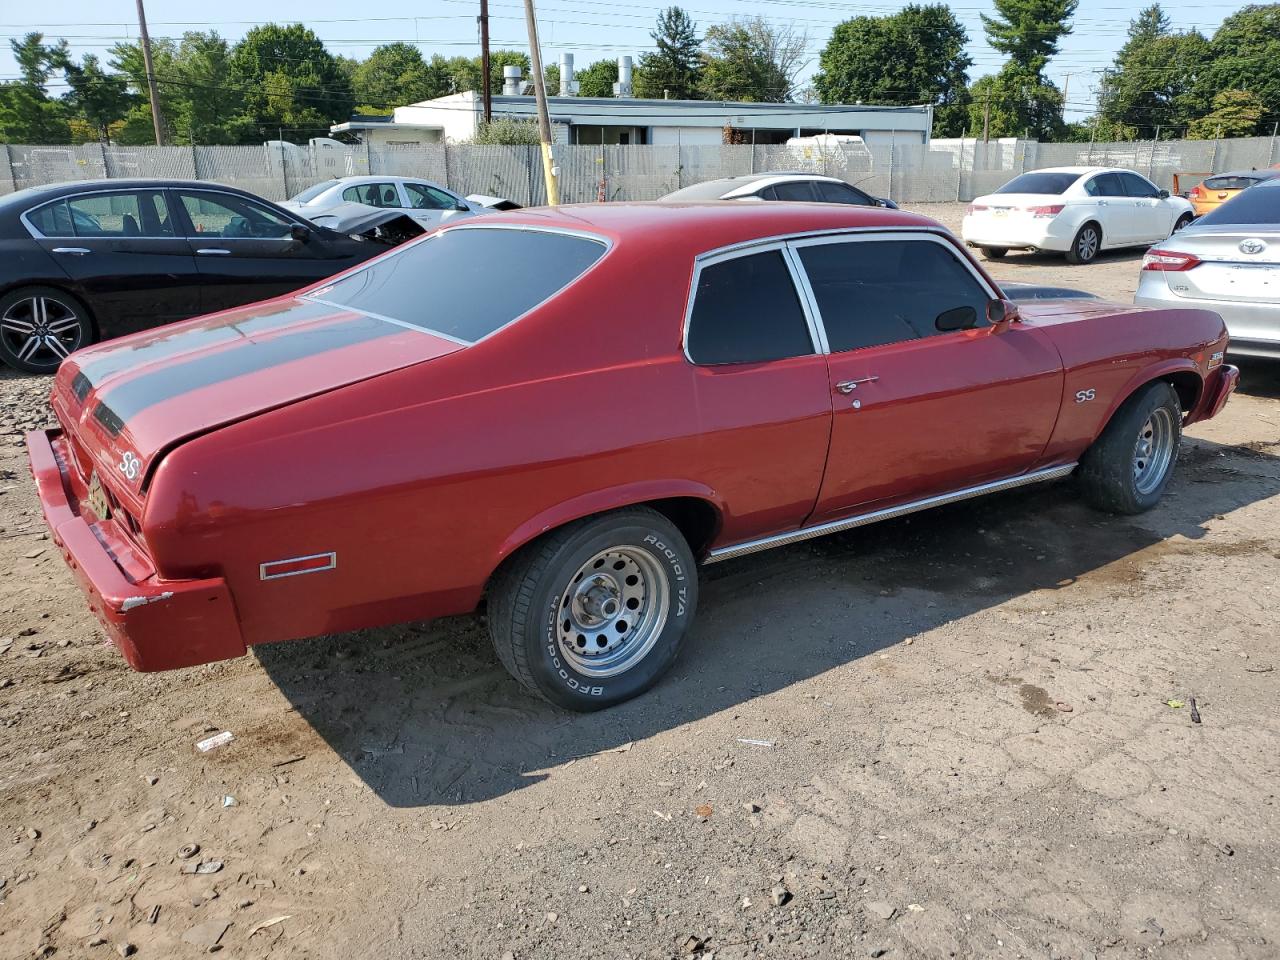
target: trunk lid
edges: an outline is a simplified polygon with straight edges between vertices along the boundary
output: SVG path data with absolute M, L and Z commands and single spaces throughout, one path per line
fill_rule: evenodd
M 1255 303 L 1273 303 L 1280 298 L 1280 233 L 1270 224 L 1224 224 L 1192 227 L 1178 233 L 1158 248 L 1193 254 L 1202 262 L 1186 271 L 1171 271 L 1164 274 L 1172 292 L 1187 299 Z
M 350 309 L 291 296 L 136 334 L 77 352 L 62 365 L 55 380 L 53 404 L 76 449 L 78 469 L 88 477 L 90 467 L 121 495 L 137 503 L 155 460 L 175 444 L 211 429 L 396 369 L 441 357 L 461 349 L 461 344 L 429 332 Z

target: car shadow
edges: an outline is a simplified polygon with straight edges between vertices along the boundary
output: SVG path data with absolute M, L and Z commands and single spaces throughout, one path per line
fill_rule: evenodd
M 1231 356 L 1228 347 L 1228 360 L 1239 367 L 1241 371 L 1241 379 L 1238 391 L 1244 394 L 1263 398 L 1280 399 L 1280 360 L 1272 360 L 1250 357 Z
M 1160 507 L 1139 517 L 1114 517 L 1095 512 L 1080 502 L 1070 482 L 1000 494 L 704 568 L 698 618 L 675 669 L 648 695 L 589 716 L 564 712 L 529 695 L 501 670 L 482 625 L 473 618 L 457 618 L 259 647 L 254 654 L 295 710 L 382 800 L 390 806 L 463 805 L 507 794 L 544 779 L 549 769 L 590 754 L 622 750 L 659 732 L 677 728 L 875 654 L 931 629 L 1038 591 L 1068 589 L 1082 581 L 1139 582 L 1143 566 L 1170 550 L 1194 551 L 1208 520 L 1280 492 L 1280 458 L 1251 445 L 1235 447 L 1188 439 L 1175 478 Z M 770 731 L 744 721 L 741 737 L 770 739 Z M 725 754 L 735 743 L 707 742 L 706 751 Z M 1258 549 L 1254 541 L 1230 549 Z
M 1017 251 L 1011 250 L 1004 257 L 994 261 L 989 261 L 979 255 L 984 262 L 1015 266 L 1029 267 L 1064 266 L 1067 262 L 1063 253 L 1050 251 L 1040 252 Z M 1149 247 L 1136 247 L 1099 252 L 1093 261 L 1080 267 L 1085 270 L 1090 266 L 1109 263 L 1139 263 L 1142 259 Z

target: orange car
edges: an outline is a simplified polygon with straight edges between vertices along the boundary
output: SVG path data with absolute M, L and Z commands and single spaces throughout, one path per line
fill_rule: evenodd
M 1228 172 L 1209 176 L 1187 194 L 1197 217 L 1207 214 L 1245 189 L 1259 182 L 1280 177 L 1280 169 L 1271 168 Z

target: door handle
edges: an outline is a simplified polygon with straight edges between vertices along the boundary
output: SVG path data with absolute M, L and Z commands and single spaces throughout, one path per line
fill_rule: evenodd
M 52 253 L 80 256 L 89 254 L 92 252 L 90 248 L 76 247 L 57 247 L 52 249 Z
M 195 252 L 200 255 L 230 255 L 232 251 L 222 248 L 199 248 Z
M 879 380 L 878 376 L 873 375 L 864 378 L 842 381 L 836 384 L 836 390 L 842 394 L 850 394 L 856 389 L 859 384 L 875 382 Z
M 1098 206 L 1107 206 L 1108 202 L 1104 200 L 1099 200 L 1097 203 Z

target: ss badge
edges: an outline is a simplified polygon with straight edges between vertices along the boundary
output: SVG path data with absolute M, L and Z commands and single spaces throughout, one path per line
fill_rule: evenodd
M 1077 403 L 1082 403 L 1094 400 L 1096 396 L 1096 392 L 1094 388 L 1087 389 L 1076 392 L 1075 399 Z
M 120 462 L 117 466 L 120 471 L 125 477 L 131 481 L 136 480 L 140 471 L 141 463 L 138 457 L 129 451 L 125 451 Z

